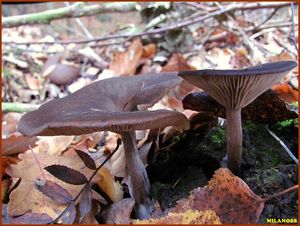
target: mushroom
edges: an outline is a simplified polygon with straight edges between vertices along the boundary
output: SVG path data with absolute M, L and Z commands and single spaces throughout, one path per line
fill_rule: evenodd
M 281 62 L 267 63 L 239 70 L 206 70 L 184 71 L 179 72 L 179 75 L 192 84 L 206 91 L 209 95 L 226 108 L 227 141 L 228 168 L 234 173 L 238 175 L 240 171 L 242 152 L 242 136 L 241 113 L 241 109 L 253 101 L 258 96 L 277 83 L 292 69 L 297 66 L 297 63 L 293 61 L 279 61 Z
M 279 98 L 276 92 L 270 89 L 265 92 L 259 96 L 252 102 L 241 110 L 241 115 L 242 121 L 249 121 L 262 123 L 267 124 L 273 124 L 277 122 L 291 119 L 298 118 L 298 114 L 294 111 L 288 109 L 285 102 Z M 196 92 L 188 94 L 182 101 L 183 108 L 201 112 L 206 112 L 207 117 L 210 116 L 213 118 L 221 117 L 222 118 L 226 118 L 226 111 L 224 107 L 211 97 L 205 92 Z
M 135 210 L 136 216 L 140 219 L 148 218 L 153 206 L 151 198 L 150 185 L 147 173 L 140 158 L 135 139 L 135 130 L 141 130 L 157 128 L 162 128 L 173 125 L 179 129 L 184 130 L 189 128 L 189 123 L 186 117 L 182 113 L 166 110 L 144 111 L 137 111 L 140 107 L 153 105 L 156 102 L 171 88 L 179 84 L 183 80 L 174 73 L 160 73 L 158 74 L 149 74 L 130 77 L 120 77 L 107 79 L 95 82 L 61 99 L 55 99 L 46 103 L 36 110 L 23 115 L 20 120 L 18 128 L 21 133 L 27 136 L 77 135 L 106 130 L 112 131 L 120 134 L 124 145 L 126 164 L 129 176 L 130 185 L 129 186 L 131 194 L 135 200 Z

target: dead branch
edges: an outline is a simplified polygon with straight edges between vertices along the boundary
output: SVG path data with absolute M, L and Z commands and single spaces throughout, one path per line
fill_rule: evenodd
M 123 2 L 107 3 L 91 5 L 87 5 L 83 2 L 78 2 L 69 6 L 61 8 L 35 13 L 15 16 L 7 17 L 2 17 L 2 28 L 9 28 L 23 25 L 34 24 L 45 24 L 49 23 L 53 20 L 65 18 L 79 17 L 88 16 L 99 14 L 117 12 L 127 12 L 139 10 L 140 8 L 139 4 L 133 2 L 129 2 L 125 3 Z

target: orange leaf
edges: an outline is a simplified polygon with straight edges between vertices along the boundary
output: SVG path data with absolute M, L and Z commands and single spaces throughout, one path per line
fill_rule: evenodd
M 109 66 L 109 69 L 114 71 L 117 75 L 121 75 L 126 76 L 133 75 L 135 74 L 138 63 L 142 56 L 143 50 L 143 46 L 140 39 L 136 38 L 132 43 L 128 50 L 124 52 L 120 52 L 116 53 L 112 61 Z
M 285 83 L 283 84 L 274 85 L 272 88 L 279 96 L 280 98 L 286 102 L 293 102 L 298 101 L 298 91 L 293 89 L 288 83 Z
M 18 164 L 16 163 L 20 161 L 19 159 L 7 156 L 6 157 L 2 157 L 1 171 L 2 169 L 1 173 L 2 177 L 4 175 L 7 168 L 12 164 Z
M 202 188 L 197 188 L 192 191 L 190 196 L 186 199 L 180 200 L 171 212 L 182 212 L 191 208 L 200 211 L 209 209 L 214 211 L 220 218 L 222 223 L 227 224 L 242 224 L 257 223 L 260 215 L 264 207 L 264 203 L 262 199 L 251 191 L 251 190 L 245 182 L 231 173 L 229 169 L 223 168 L 219 168 L 215 173 L 212 179 L 208 183 L 208 185 Z
M 142 58 L 150 58 L 154 56 L 156 52 L 156 45 L 152 43 L 149 44 L 143 47 Z
M 168 63 L 164 66 L 162 71 L 165 72 L 177 71 L 188 70 L 195 70 L 195 68 L 194 67 L 189 65 L 186 61 L 181 54 L 174 53 L 171 57 Z

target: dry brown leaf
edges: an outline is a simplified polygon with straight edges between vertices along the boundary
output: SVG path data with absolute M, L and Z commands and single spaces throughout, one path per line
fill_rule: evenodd
M 38 146 L 33 150 L 37 152 L 40 153 L 47 153 L 51 155 L 59 155 L 71 144 L 74 139 L 75 136 L 42 136 L 44 137 L 39 137 L 39 141 L 37 143 Z
M 130 216 L 135 202 L 133 198 L 125 198 L 127 199 L 123 199 L 118 202 L 112 204 L 103 214 L 104 222 L 107 224 L 129 224 L 131 223 Z
M 89 178 L 93 172 L 84 166 L 84 164 L 78 156 L 53 156 L 43 153 L 37 153 L 34 157 L 32 153 L 18 154 L 21 161 L 16 165 L 12 165 L 7 169 L 7 173 L 14 178 L 21 178 L 21 182 L 18 186 L 10 195 L 10 201 L 8 205 L 9 213 L 12 216 L 21 215 L 29 211 L 33 213 L 45 213 L 54 218 L 55 218 L 65 209 L 66 205 L 58 204 L 33 187 L 34 186 L 36 179 L 46 179 L 55 182 L 65 189 L 74 197 L 78 194 L 78 192 L 82 189 L 83 185 L 73 185 L 64 183 L 50 174 L 44 169 L 41 173 L 41 168 L 55 164 L 65 165 L 81 172 L 87 177 Z M 39 166 L 36 160 L 38 160 Z M 96 180 L 100 178 L 95 178 Z
M 101 189 L 103 191 L 108 195 L 110 199 L 114 202 L 120 201 L 123 197 L 123 190 L 121 184 L 117 181 L 115 181 L 114 176 L 107 167 L 103 167 L 99 170 L 98 174 L 102 176 L 101 177 L 100 180 L 97 181 L 97 183 Z
M 100 205 L 94 200 L 92 200 L 92 207 L 91 211 L 87 214 L 85 215 L 80 224 L 84 224 L 88 225 L 93 224 L 99 224 L 95 217 L 100 211 Z
M 139 61 L 141 58 L 143 50 L 143 46 L 140 39 L 136 37 L 127 51 L 123 52 L 116 53 L 111 62 L 109 66 L 109 69 L 114 71 L 117 75 L 121 75 L 125 76 L 134 75 Z
M 188 209 L 187 211 L 176 213 L 168 213 L 168 215 L 160 218 L 155 219 L 143 220 L 138 220 L 134 221 L 134 224 L 222 224 L 219 217 L 217 215 L 214 211 L 210 210 L 199 211 L 195 210 Z
M 25 74 L 25 79 L 27 84 L 29 88 L 29 89 L 34 90 L 39 90 L 40 88 L 40 81 L 38 80 L 39 79 L 30 74 Z
M 209 209 L 215 212 L 220 218 L 222 223 L 227 224 L 242 224 L 257 223 L 260 215 L 264 207 L 264 203 L 260 197 L 253 193 L 245 182 L 231 173 L 229 169 L 225 168 L 220 168 L 215 173 L 212 179 L 208 183 L 208 185 L 202 188 L 197 188 L 192 191 L 190 196 L 186 199 L 180 200 L 177 204 L 170 212 L 181 212 L 185 210 L 192 209 L 200 211 L 208 210 Z
M 195 68 L 194 67 L 189 65 L 182 55 L 177 53 L 173 53 L 171 57 L 167 64 L 164 66 L 162 71 L 165 72 L 179 71 L 188 70 L 195 70 Z
M 4 120 L 2 122 L 2 138 L 5 137 L 6 137 L 13 133 L 17 132 L 17 129 L 18 123 L 22 115 L 23 114 L 18 113 L 10 112 L 4 115 Z
M 149 44 L 145 46 L 143 46 L 142 57 L 143 58 L 149 58 L 153 57 L 156 53 L 156 45 L 152 43 Z
M 26 137 L 20 134 L 16 134 L 18 133 L 14 134 L 13 134 L 8 137 L 4 139 L 2 139 L 2 155 L 12 155 L 24 152 L 30 149 L 30 147 L 34 148 L 36 146 L 37 138 L 35 137 Z
M 16 163 L 20 161 L 19 159 L 7 156 L 5 157 L 6 156 L 2 157 L 1 166 L 1 174 L 3 177 L 6 172 L 6 170 L 9 166 L 10 167 L 11 164 L 18 164 Z
M 298 101 L 298 90 L 294 89 L 293 88 L 292 86 L 287 83 L 282 83 L 284 84 L 278 84 L 273 86 L 272 89 L 277 93 L 280 98 L 286 102 L 290 102 L 289 103 Z

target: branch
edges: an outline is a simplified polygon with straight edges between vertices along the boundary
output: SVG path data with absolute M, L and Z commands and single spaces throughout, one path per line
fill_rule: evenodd
M 183 22 L 176 23 L 168 26 L 156 29 L 149 31 L 132 34 L 118 34 L 110 35 L 102 37 L 97 37 L 93 39 L 63 41 L 43 42 L 10 42 L 4 41 L 1 43 L 6 44 L 26 45 L 33 44 L 43 44 L 48 45 L 57 44 L 61 44 L 65 45 L 73 43 L 78 44 L 82 44 L 90 42 L 97 42 L 111 39 L 130 38 L 145 36 L 162 33 L 172 30 L 188 26 L 196 23 L 201 22 L 209 18 L 228 12 L 232 10 L 232 9 L 236 6 L 232 5 L 230 6 L 225 8 L 221 10 L 213 12 L 213 13 L 183 21 Z
M 70 6 L 36 13 L 15 16 L 7 17 L 2 17 L 2 28 L 9 28 L 23 25 L 34 24 L 45 24 L 49 23 L 53 20 L 64 18 L 90 16 L 98 14 L 117 12 L 128 12 L 133 11 L 140 10 L 140 6 L 134 2 L 126 2 L 128 3 L 121 2 L 109 3 L 93 5 L 87 5 L 83 2 L 77 2 Z
M 20 113 L 29 112 L 35 110 L 40 106 L 38 105 L 31 104 L 19 103 L 13 103 L 3 102 L 2 105 L 2 111 L 5 112 L 16 112 Z

